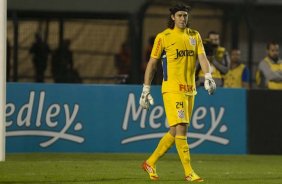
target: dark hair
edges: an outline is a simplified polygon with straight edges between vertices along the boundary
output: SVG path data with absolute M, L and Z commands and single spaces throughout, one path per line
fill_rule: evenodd
M 173 19 L 172 21 L 171 15 L 175 15 L 176 12 L 181 11 L 185 11 L 189 14 L 191 10 L 191 7 L 185 4 L 181 3 L 178 3 L 174 5 L 169 9 L 170 13 L 168 23 L 168 28 L 173 29 L 175 24 L 174 21 Z M 188 24 L 187 25 L 188 27 Z
M 209 39 L 210 35 L 215 34 L 215 35 L 219 35 L 219 33 L 213 30 L 208 32 L 208 36 L 207 36 Z
M 207 56 L 213 56 L 217 47 L 218 46 L 214 44 L 209 40 L 211 39 L 203 39 L 203 44 L 205 52 Z
M 269 41 L 266 46 L 266 47 L 268 51 L 270 47 L 270 45 L 279 45 L 279 43 L 275 41 Z
M 234 51 L 238 50 L 239 51 L 240 51 L 239 47 L 232 47 L 231 52 Z

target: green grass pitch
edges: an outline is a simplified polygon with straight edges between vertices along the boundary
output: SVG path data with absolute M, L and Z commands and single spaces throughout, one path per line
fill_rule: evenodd
M 15 184 L 35 184 L 39 183 L 50 184 L 114 184 L 145 184 L 150 183 L 169 184 L 188 183 L 184 181 L 183 169 L 177 154 L 166 154 L 158 163 L 158 173 L 161 179 L 157 181 L 150 181 L 146 173 L 140 167 L 143 160 L 148 157 L 148 154 L 89 154 L 37 153 L 35 154 L 7 154 L 5 162 L 0 162 L 0 183 Z M 241 155 L 204 155 L 192 154 L 192 165 L 199 175 L 205 179 L 204 183 L 209 184 L 282 184 L 282 156 Z

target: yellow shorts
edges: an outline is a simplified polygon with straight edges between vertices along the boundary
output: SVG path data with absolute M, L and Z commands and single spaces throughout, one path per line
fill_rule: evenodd
M 194 96 L 186 95 L 188 94 L 178 93 L 163 93 L 163 98 L 166 114 L 169 126 L 173 126 L 180 123 L 185 123 L 189 124 L 192 114 L 194 103 Z

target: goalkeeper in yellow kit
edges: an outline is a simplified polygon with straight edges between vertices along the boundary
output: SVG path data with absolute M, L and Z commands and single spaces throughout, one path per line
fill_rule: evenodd
M 154 104 L 153 98 L 150 93 L 150 85 L 154 75 L 158 61 L 162 58 L 163 73 L 162 92 L 164 104 L 169 126 L 170 126 L 168 133 L 165 134 L 160 141 L 157 147 L 150 157 L 142 164 L 142 168 L 148 173 L 151 180 L 155 180 L 159 179 L 156 169 L 156 163 L 160 157 L 164 155 L 172 145 L 176 145 L 177 151 L 184 169 L 185 175 L 185 180 L 200 182 L 204 180 L 196 174 L 193 170 L 190 163 L 190 154 L 187 139 L 187 131 L 190 121 L 194 104 L 194 96 L 196 95 L 195 78 L 196 60 L 198 59 L 202 69 L 205 74 L 205 88 L 209 94 L 213 94 L 216 88 L 214 81 L 210 73 L 210 65 L 205 53 L 200 34 L 195 30 L 188 28 L 188 18 L 190 10 L 190 7 L 184 4 L 178 4 L 170 8 L 170 18 L 167 29 L 157 35 L 145 73 L 143 89 L 140 99 L 140 104 L 143 108 L 148 109 L 150 105 Z

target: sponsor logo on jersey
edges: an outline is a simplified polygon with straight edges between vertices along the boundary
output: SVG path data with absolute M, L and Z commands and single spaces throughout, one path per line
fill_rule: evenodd
M 179 91 L 186 92 L 191 92 L 195 91 L 195 89 L 193 85 L 191 85 L 179 84 Z
M 173 59 L 176 59 L 180 57 L 194 56 L 194 51 L 192 50 L 182 50 L 176 49 L 176 58 Z

